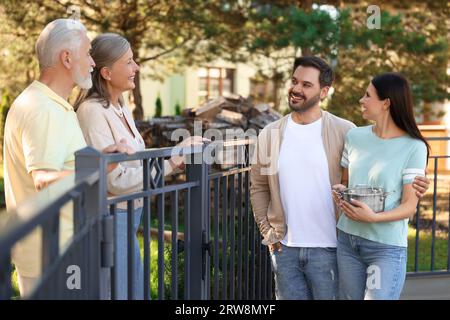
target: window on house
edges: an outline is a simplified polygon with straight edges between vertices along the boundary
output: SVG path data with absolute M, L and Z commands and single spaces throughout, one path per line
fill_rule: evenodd
M 198 69 L 199 87 L 199 102 L 202 103 L 209 99 L 218 97 L 219 96 L 228 95 L 234 93 L 234 69 L 208 67 Z

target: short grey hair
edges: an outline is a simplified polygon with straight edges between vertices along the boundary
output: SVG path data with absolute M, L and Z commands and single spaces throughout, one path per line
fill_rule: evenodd
M 40 34 L 37 40 L 35 48 L 39 64 L 41 70 L 55 65 L 61 50 L 75 50 L 79 49 L 81 43 L 80 38 L 82 34 L 87 32 L 85 26 L 80 21 L 72 19 L 57 19 L 46 25 L 46 26 Z

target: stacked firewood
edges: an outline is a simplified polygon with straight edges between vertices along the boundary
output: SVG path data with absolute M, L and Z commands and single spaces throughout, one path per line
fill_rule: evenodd
M 203 135 L 207 129 L 215 129 L 220 131 L 224 137 L 234 130 L 244 131 L 245 132 L 250 129 L 257 133 L 268 124 L 281 118 L 283 116 L 274 110 L 267 104 L 261 104 L 253 105 L 251 99 L 246 99 L 238 95 L 231 95 L 233 96 L 220 97 L 208 101 L 197 107 L 184 109 L 181 116 L 168 116 L 157 118 L 153 118 L 149 121 L 140 121 L 136 123 L 139 130 L 144 139 L 146 146 L 154 148 L 172 146 L 179 141 L 174 141 L 173 133 L 176 129 L 185 129 L 189 131 L 191 135 L 199 133 L 199 123 Z

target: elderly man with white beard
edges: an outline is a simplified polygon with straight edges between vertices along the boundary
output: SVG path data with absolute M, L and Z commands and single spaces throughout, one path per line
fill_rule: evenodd
M 67 100 L 75 86 L 88 90 L 92 85 L 91 73 L 96 65 L 90 55 L 90 40 L 87 35 L 85 27 L 78 21 L 70 19 L 58 19 L 49 23 L 40 34 L 36 44 L 36 52 L 41 73 L 38 80 L 34 81 L 16 98 L 11 107 L 6 120 L 4 138 L 4 174 L 6 205 L 9 212 L 43 188 L 50 184 L 73 172 L 75 164 L 74 152 L 87 146 L 73 108 Z M 41 273 L 41 251 L 42 235 L 40 227 L 18 243 L 13 249 L 12 260 L 16 267 L 21 296 L 27 296 L 32 292 Z M 60 243 L 62 248 L 73 234 L 72 209 L 66 205 L 61 211 L 60 220 Z M 108 146 L 103 152 L 134 152 L 124 143 Z

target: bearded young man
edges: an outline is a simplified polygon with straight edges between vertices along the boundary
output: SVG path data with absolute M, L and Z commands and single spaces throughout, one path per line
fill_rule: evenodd
M 320 102 L 326 98 L 334 78 L 333 69 L 323 60 L 312 55 L 295 59 L 291 83 L 288 94 L 290 114 L 264 128 L 259 135 L 251 173 L 251 199 L 255 220 L 263 237 L 263 244 L 268 245 L 275 277 L 276 299 L 293 299 L 297 300 L 324 299 L 338 299 L 338 274 L 336 253 L 337 241 L 336 223 L 338 215 L 338 211 L 332 200 L 331 186 L 342 182 L 340 163 L 347 131 L 356 126 L 353 123 L 335 116 L 320 108 Z M 428 187 L 428 180 L 417 176 L 414 185 L 420 198 Z

